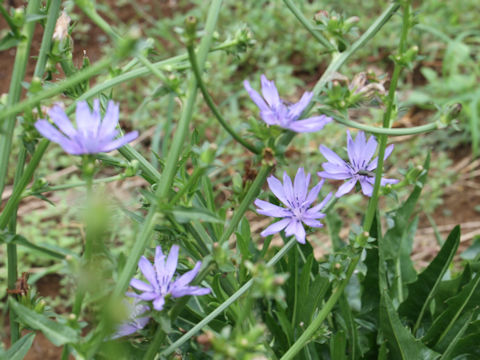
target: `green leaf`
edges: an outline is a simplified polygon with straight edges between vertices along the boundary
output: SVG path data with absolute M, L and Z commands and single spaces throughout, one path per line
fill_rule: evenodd
M 480 320 L 477 320 L 471 323 L 466 332 L 464 337 L 459 340 L 451 354 L 450 359 L 453 359 L 461 355 L 472 355 L 468 359 L 480 359 L 480 348 L 479 344 L 480 334 Z M 464 359 L 465 357 L 460 358 Z
M 414 329 L 418 329 L 426 310 L 437 292 L 442 279 L 449 267 L 458 248 L 460 241 L 460 227 L 456 226 L 449 235 L 440 251 L 435 258 L 428 266 L 418 277 L 418 280 L 408 286 L 408 298 L 399 306 L 399 314 L 408 318 L 415 325 Z
M 78 335 L 75 330 L 65 325 L 59 323 L 22 305 L 10 298 L 9 304 L 22 323 L 33 329 L 42 331 L 45 336 L 56 346 L 60 346 L 67 343 L 74 343 L 78 341 Z
M 178 222 L 182 223 L 186 223 L 192 221 L 203 221 L 213 223 L 223 223 L 223 221 L 217 217 L 214 213 L 204 208 L 192 207 L 186 207 L 180 206 L 173 208 L 172 212 Z
M 419 178 L 417 184 L 407 200 L 403 203 L 401 207 L 396 210 L 393 219 L 394 223 L 392 227 L 385 233 L 382 246 L 383 245 L 385 260 L 394 259 L 398 257 L 402 240 L 405 235 L 405 228 L 407 228 L 419 197 L 425 183 L 430 163 L 430 154 L 428 154 L 423 166 L 425 171 Z
M 16 342 L 4 353 L 0 354 L 0 360 L 23 360 L 31 346 L 35 337 L 35 333 L 33 332 L 27 334 L 21 338 Z
M 17 46 L 20 41 L 21 38 L 20 38 L 16 36 L 12 33 L 7 33 L 7 35 L 3 37 L 0 41 L 0 51 L 4 51 L 9 49 L 10 48 Z
M 477 274 L 457 295 L 447 301 L 448 307 L 440 315 L 435 318 L 433 324 L 425 335 L 423 341 L 427 344 L 434 346 L 440 342 L 445 341 L 444 338 L 454 336 L 453 332 L 450 331 L 462 314 L 463 313 L 472 309 L 472 308 L 480 306 L 480 274 Z
M 0 236 L 0 242 L 3 242 L 7 244 L 13 244 L 23 246 L 40 252 L 50 256 L 54 258 L 60 259 L 64 259 L 66 255 L 58 251 L 45 247 L 34 244 L 30 242 L 24 237 L 20 235 L 16 234 L 9 234 L 5 236 Z
M 389 359 L 411 360 L 414 359 L 431 360 L 439 358 L 439 354 L 428 348 L 419 340 L 415 338 L 407 328 L 402 324 L 398 315 L 393 306 L 392 300 L 385 289 L 382 294 L 380 318 L 381 327 L 384 337 L 387 341 L 387 345 L 390 350 L 390 354 Z
M 346 336 L 344 331 L 340 330 L 339 330 L 331 337 L 330 346 L 330 353 L 331 359 L 340 360 L 345 360 L 347 359 L 346 352 Z

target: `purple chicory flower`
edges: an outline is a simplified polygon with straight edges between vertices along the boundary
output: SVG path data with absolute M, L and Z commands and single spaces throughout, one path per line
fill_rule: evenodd
M 262 96 L 252 88 L 247 80 L 244 81 L 244 86 L 250 96 L 260 110 L 260 115 L 263 121 L 269 125 L 277 125 L 283 128 L 296 132 L 313 132 L 321 130 L 327 124 L 333 119 L 324 115 L 315 116 L 302 120 L 298 120 L 301 114 L 310 102 L 313 96 L 313 92 L 305 92 L 299 101 L 294 104 L 288 104 L 280 98 L 276 87 L 274 81 L 270 81 L 263 75 L 261 75 Z
M 201 287 L 188 285 L 195 277 L 199 272 L 201 265 L 200 260 L 196 263 L 193 269 L 180 276 L 173 280 L 177 265 L 179 249 L 179 245 L 173 245 L 166 261 L 160 245 L 156 247 L 154 263 L 153 266 L 143 255 L 140 259 L 138 265 L 141 271 L 148 282 L 146 282 L 133 278 L 130 283 L 130 285 L 143 293 L 139 294 L 131 292 L 127 293 L 127 296 L 134 297 L 146 301 L 153 301 L 153 306 L 155 310 L 162 311 L 165 301 L 165 297 L 169 294 L 174 298 L 182 297 L 186 295 L 204 295 L 210 293 L 210 289 Z
M 259 199 L 255 199 L 255 205 L 258 207 L 257 212 L 263 215 L 275 217 L 283 219 L 268 226 L 261 234 L 264 237 L 278 232 L 284 229 L 287 236 L 295 235 L 297 242 L 304 244 L 306 233 L 302 223 L 312 227 L 318 228 L 324 226 L 317 220 L 326 216 L 320 212 L 333 195 L 329 193 L 322 202 L 315 206 L 310 207 L 317 198 L 324 181 L 321 181 L 308 192 L 311 174 L 305 175 L 304 168 L 299 168 L 295 177 L 293 185 L 289 176 L 284 172 L 283 179 L 283 183 L 272 175 L 267 179 L 270 189 L 275 195 L 286 207 L 281 207 Z
M 109 101 L 104 118 L 101 120 L 99 99 L 93 100 L 93 111 L 91 111 L 86 101 L 81 101 L 77 103 L 76 112 L 76 120 L 77 128 L 74 127 L 62 108 L 56 104 L 47 112 L 56 127 L 48 121 L 44 119 L 38 120 L 35 124 L 36 129 L 45 137 L 49 140 L 57 143 L 68 153 L 73 155 L 92 154 L 103 152 L 108 152 L 121 147 L 138 137 L 138 131 L 131 132 L 120 138 L 116 138 L 119 132 L 116 128 L 118 123 L 119 115 L 119 106 L 112 101 Z
M 377 148 L 377 142 L 373 135 L 367 140 L 363 131 L 360 130 L 355 140 L 353 140 L 349 131 L 347 131 L 347 149 L 349 162 L 344 161 L 334 152 L 325 146 L 321 145 L 319 149 L 322 154 L 328 161 L 322 164 L 324 171 L 318 172 L 318 175 L 323 178 L 342 180 L 350 179 L 340 186 L 336 193 L 336 197 L 340 197 L 351 191 L 357 182 L 361 184 L 362 192 L 367 196 L 371 196 L 375 179 L 375 170 L 377 167 L 378 157 L 371 160 Z M 395 179 L 381 178 L 381 185 L 394 184 L 399 181 Z M 384 160 L 392 153 L 394 146 L 390 145 L 385 149 Z
M 141 315 L 150 310 L 150 307 L 144 304 L 142 304 L 140 299 L 135 298 L 132 302 L 124 300 L 128 313 L 128 319 L 122 323 L 118 326 L 116 331 L 110 339 L 115 339 L 129 335 L 130 335 L 144 328 L 150 320 L 149 316 L 140 317 Z

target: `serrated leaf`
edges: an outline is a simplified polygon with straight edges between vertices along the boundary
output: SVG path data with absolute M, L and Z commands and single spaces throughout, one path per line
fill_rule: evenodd
M 384 337 L 387 341 L 387 345 L 390 350 L 390 354 L 389 359 L 411 360 L 414 359 L 430 360 L 437 359 L 440 355 L 427 347 L 419 340 L 415 338 L 407 328 L 402 324 L 398 315 L 394 307 L 391 299 L 386 290 L 383 290 L 382 295 L 380 314 L 380 321 L 381 327 Z
M 450 359 L 453 359 L 461 355 L 468 355 L 473 356 L 467 359 L 476 359 L 480 358 L 480 348 L 479 344 L 480 334 L 480 320 L 476 320 L 469 326 L 463 338 L 459 340 L 452 352 Z
M 413 323 L 415 323 L 415 329 L 418 328 L 426 310 L 437 292 L 442 279 L 449 267 L 458 248 L 460 241 L 460 227 L 456 226 L 449 235 L 443 246 L 433 261 L 428 266 L 418 277 L 418 280 L 408 286 L 408 298 L 399 306 L 399 314 L 408 318 Z
M 27 334 L 21 338 L 16 342 L 4 353 L 0 354 L 0 360 L 23 360 L 31 346 L 35 337 L 35 333 L 33 332 Z
M 36 330 L 42 331 L 45 336 L 56 346 L 60 346 L 67 343 L 75 343 L 78 339 L 78 335 L 75 330 L 65 325 L 59 323 L 22 305 L 10 298 L 9 304 L 21 322 L 26 325 Z
M 424 342 L 432 346 L 444 340 L 447 335 L 451 336 L 450 330 L 454 325 L 459 317 L 465 312 L 475 307 L 480 306 L 480 274 L 478 274 L 455 296 L 447 301 L 447 308 L 438 316 L 434 320 L 433 324 L 425 335 L 423 339 Z
M 175 208 L 171 211 L 174 216 L 178 222 L 182 223 L 186 223 L 192 221 L 203 221 L 213 223 L 223 223 L 223 221 L 217 217 L 214 213 L 204 208 L 192 207 L 186 207 L 180 206 Z

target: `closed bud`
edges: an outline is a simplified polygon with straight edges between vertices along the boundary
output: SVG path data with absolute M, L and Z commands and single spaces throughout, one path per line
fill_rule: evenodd
M 12 21 L 15 26 L 19 27 L 23 26 L 25 19 L 25 10 L 22 6 L 22 8 L 17 8 L 15 9 L 12 17 Z
M 29 92 L 33 94 L 35 94 L 40 92 L 43 90 L 42 86 L 42 82 L 40 78 L 38 77 L 33 77 L 29 87 Z
M 186 44 L 187 46 L 192 45 L 195 40 L 196 36 L 196 31 L 198 23 L 197 17 L 193 16 L 188 16 L 185 20 L 185 38 Z

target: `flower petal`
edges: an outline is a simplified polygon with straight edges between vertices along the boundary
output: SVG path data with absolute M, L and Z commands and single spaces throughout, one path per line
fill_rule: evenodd
M 77 146 L 77 144 L 69 139 L 64 135 L 56 128 L 46 120 L 41 119 L 35 122 L 35 127 L 40 134 L 49 140 L 58 143 L 67 153 L 75 155 L 82 153 L 81 149 Z
M 125 136 L 122 137 L 109 142 L 109 143 L 102 147 L 101 152 L 109 152 L 113 150 L 117 149 L 123 146 L 132 141 L 138 137 L 138 131 L 128 132 Z
M 119 120 L 119 105 L 110 100 L 107 107 L 104 118 L 102 120 L 98 134 L 98 137 L 101 138 L 105 137 L 114 132 Z M 111 136 L 112 139 L 115 135 Z
M 323 171 L 322 172 L 318 172 L 317 175 L 320 177 L 328 179 L 340 180 L 344 180 L 352 177 L 352 175 L 351 174 L 346 172 L 340 173 L 334 173 Z
M 287 206 L 291 207 L 294 202 L 295 198 L 294 194 L 293 185 L 291 179 L 288 175 L 286 171 L 284 171 L 283 178 L 283 187 L 286 199 L 287 199 Z
M 157 289 L 159 285 L 156 277 L 155 270 L 151 263 L 144 257 L 146 256 L 142 256 L 139 261 L 138 266 L 146 279 L 155 289 Z
M 185 273 L 178 278 L 172 285 L 173 288 L 180 288 L 185 286 L 189 284 L 195 277 L 198 273 L 201 267 L 201 263 L 199 260 L 195 265 L 193 269 Z
M 348 169 L 346 162 L 342 159 L 334 152 L 322 144 L 319 148 L 319 149 L 322 155 L 331 163 L 344 167 Z
M 301 133 L 308 132 L 315 132 L 320 130 L 327 124 L 333 120 L 325 115 L 316 116 L 303 120 L 292 121 L 288 128 L 293 131 Z
M 130 282 L 130 285 L 138 290 L 146 292 L 150 292 L 154 291 L 154 290 L 153 286 L 135 278 L 132 278 Z
M 196 286 L 185 286 L 187 287 L 182 287 L 174 290 L 173 292 L 172 290 L 172 297 L 176 298 L 181 297 L 188 295 L 193 295 L 197 296 L 209 294 L 212 291 L 209 289 Z
M 169 283 L 173 277 L 174 273 L 175 273 L 178 261 L 179 247 L 178 245 L 173 245 L 170 250 L 166 263 L 164 277 L 165 277 L 165 281 Z
M 337 198 L 342 196 L 346 194 L 352 190 L 357 180 L 356 178 L 352 178 L 347 182 L 341 185 L 337 191 L 335 195 Z
M 370 197 L 372 196 L 373 188 L 372 184 L 369 182 L 365 180 L 360 180 L 360 184 L 362 189 L 363 194 Z
M 153 302 L 153 306 L 155 310 L 160 311 L 162 310 L 165 303 L 165 300 L 163 296 L 158 296 Z
M 52 120 L 62 132 L 70 138 L 70 139 L 74 137 L 77 131 L 73 126 L 71 122 L 63 109 L 60 106 L 56 105 L 48 110 L 48 114 Z
M 305 244 L 305 234 L 306 236 L 305 230 L 303 226 L 300 221 L 296 220 L 292 220 L 285 230 L 286 237 L 287 236 L 295 235 L 296 239 L 299 243 Z
M 300 100 L 296 103 L 290 106 L 289 105 L 288 111 L 289 117 L 295 120 L 300 116 L 303 111 L 307 106 L 310 102 L 313 96 L 313 92 L 310 92 L 306 91 L 302 96 Z
M 266 77 L 265 75 L 261 75 L 261 83 L 262 93 L 263 97 L 269 105 L 270 107 L 274 107 L 282 103 L 280 98 L 276 87 L 274 81 L 269 81 Z
M 281 202 L 287 206 L 289 206 L 289 204 L 286 195 L 284 191 L 284 188 L 280 180 L 279 180 L 273 176 L 267 177 L 267 181 L 270 189 L 274 194 Z
M 304 223 L 309 226 L 312 227 L 316 228 L 323 227 L 323 224 L 319 221 L 318 220 L 305 218 L 306 219 L 302 219 L 303 223 Z
M 299 168 L 297 171 L 294 181 L 294 195 L 296 199 L 300 204 L 304 202 L 307 194 L 309 182 L 310 182 L 310 174 L 306 175 L 303 168 Z
M 256 199 L 254 203 L 258 207 L 257 212 L 257 213 L 268 216 L 277 217 L 283 217 L 290 216 L 291 212 L 287 209 L 283 208 L 262 200 L 258 199 Z
M 244 84 L 244 87 L 253 101 L 261 111 L 266 111 L 270 109 L 264 100 L 257 91 L 255 91 L 247 80 L 245 80 L 243 84 Z
M 264 237 L 274 234 L 281 231 L 282 230 L 291 222 L 291 218 L 286 218 L 272 224 L 262 231 L 260 235 Z

